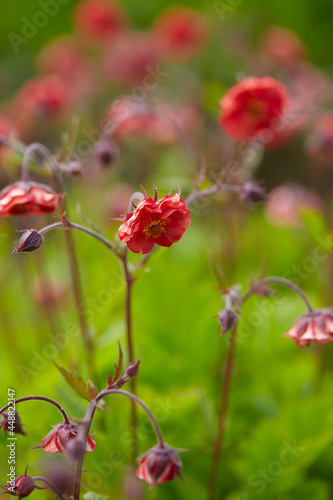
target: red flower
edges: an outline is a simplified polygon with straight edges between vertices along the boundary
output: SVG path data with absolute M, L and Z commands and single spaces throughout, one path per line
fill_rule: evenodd
M 141 479 L 152 485 L 161 484 L 167 481 L 173 480 L 179 477 L 182 479 L 181 474 L 181 463 L 177 454 L 174 449 L 164 444 L 164 446 L 157 445 L 148 451 L 143 459 L 140 461 L 140 465 L 136 472 L 136 476 Z
M 37 216 L 54 211 L 57 207 L 59 199 L 61 195 L 54 193 L 48 186 L 32 182 L 19 181 L 2 190 L 0 193 L 0 217 L 6 217 L 16 215 L 23 215 Z
M 302 346 L 309 345 L 311 340 L 322 343 L 326 343 L 333 340 L 333 312 L 329 309 L 323 309 L 311 311 L 301 316 L 296 323 L 284 336 L 292 338 L 297 345 Z
M 58 75 L 48 75 L 37 77 L 26 82 L 20 90 L 17 99 L 17 111 L 39 116 L 52 116 L 62 112 L 67 108 L 69 103 L 70 89 L 67 82 L 63 78 Z
M 145 193 L 145 199 L 140 201 L 134 211 L 127 214 L 124 222 L 120 227 L 118 233 L 120 238 L 133 252 L 146 254 L 151 251 L 155 243 L 161 246 L 170 247 L 173 243 L 178 241 L 183 235 L 186 229 L 190 224 L 190 211 L 188 210 L 184 201 L 180 199 L 180 193 L 164 196 L 161 200 L 157 201 L 157 192 L 155 189 L 155 196 L 154 200 Z
M 62 423 L 56 425 L 45 438 L 42 439 L 41 445 L 35 448 L 41 448 L 45 451 L 53 454 L 59 452 L 66 454 L 66 446 L 69 440 L 73 439 L 77 436 L 79 428 L 78 424 L 72 423 L 65 424 L 67 423 L 62 422 Z M 87 441 L 86 448 L 86 452 L 93 451 L 96 445 L 95 441 L 89 436 Z
M 101 0 L 83 0 L 77 5 L 74 16 L 74 22 L 80 33 L 85 37 L 88 42 L 92 40 L 105 43 L 112 36 L 123 30 L 125 23 L 125 16 L 119 5 L 114 2 L 112 2 Z
M 8 494 L 22 498 L 27 497 L 36 487 L 32 478 L 27 473 L 27 468 L 25 474 L 18 477 L 12 480 L 10 480 L 6 487 L 2 487 L 4 491 L 3 490 L 3 494 Z
M 273 78 L 269 77 L 248 77 L 231 88 L 220 101 L 221 111 L 219 122 L 220 126 L 235 140 L 248 140 L 264 129 L 274 129 L 274 126 L 284 113 L 286 109 L 287 99 L 287 94 L 284 85 Z
M 160 42 L 163 52 L 168 56 L 179 58 L 187 58 L 198 52 L 203 46 L 206 40 L 208 30 L 204 18 L 197 12 L 191 8 L 181 7 L 171 7 L 162 12 L 155 22 L 156 34 Z
M 270 26 L 265 32 L 260 41 L 261 50 L 268 55 L 268 57 L 280 64 L 290 66 L 296 63 L 304 57 L 305 50 L 301 41 L 295 33 L 285 28 L 277 26 Z

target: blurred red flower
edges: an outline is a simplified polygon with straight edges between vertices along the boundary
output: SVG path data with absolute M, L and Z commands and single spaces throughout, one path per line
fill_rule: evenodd
M 162 12 L 155 22 L 155 29 L 156 35 L 159 41 L 164 55 L 182 59 L 190 57 L 200 51 L 203 47 L 206 41 L 208 33 L 208 28 L 202 15 L 198 12 L 190 8 L 182 7 L 171 7 Z
M 63 422 L 56 425 L 42 441 L 41 445 L 35 448 L 41 448 L 45 451 L 53 454 L 58 452 L 66 454 L 66 446 L 69 440 L 76 438 L 79 428 L 78 424 L 72 423 L 67 424 Z M 96 445 L 95 441 L 89 436 L 87 441 L 86 448 L 86 452 L 94 450 Z
M 136 476 L 141 479 L 152 485 L 161 484 L 167 481 L 173 480 L 181 476 L 181 463 L 175 449 L 165 445 L 162 447 L 158 445 L 149 450 L 141 461 L 139 466 L 136 472 Z
M 295 33 L 285 28 L 277 26 L 270 26 L 264 33 L 260 41 L 260 46 L 262 51 L 267 54 L 268 57 L 281 65 L 290 66 L 296 63 L 304 57 L 305 49 L 301 41 Z
M 97 0 L 84 0 L 79 2 L 74 13 L 74 24 L 78 31 L 84 38 L 87 42 L 91 42 L 91 40 L 105 44 L 110 38 L 124 29 L 126 23 L 125 19 L 125 15 L 119 4 L 113 1 Z
M 161 200 L 157 201 L 157 191 L 155 191 L 155 196 L 154 200 L 145 193 L 145 199 L 140 201 L 134 211 L 126 214 L 125 221 L 120 227 L 118 233 L 121 241 L 127 244 L 130 250 L 136 253 L 141 253 L 145 254 L 151 251 L 155 243 L 160 246 L 169 247 L 180 239 L 183 235 L 186 229 L 190 224 L 190 211 L 188 210 L 184 201 L 180 199 L 180 193 L 164 196 Z
M 30 115 L 52 116 L 62 112 L 68 107 L 70 100 L 70 90 L 69 86 L 61 76 L 52 74 L 50 75 L 40 76 L 27 81 L 21 88 L 16 99 L 16 104 L 20 113 L 24 113 Z
M 333 312 L 329 309 L 321 309 L 311 311 L 301 316 L 296 323 L 285 335 L 287 337 L 292 338 L 297 345 L 302 346 L 306 346 L 313 340 L 322 343 L 326 343 L 333 340 Z
M 57 207 L 59 199 L 61 195 L 54 192 L 47 186 L 42 184 L 31 182 L 18 181 L 7 187 L 0 192 L 0 217 L 6 217 L 16 215 L 23 215 L 37 216 L 54 211 Z
M 233 86 L 220 101 L 221 113 L 219 121 L 220 126 L 235 140 L 247 140 L 253 137 L 259 132 L 264 129 L 273 129 L 277 122 L 283 115 L 286 109 L 287 99 L 287 93 L 284 85 L 271 77 L 247 77 L 239 83 Z

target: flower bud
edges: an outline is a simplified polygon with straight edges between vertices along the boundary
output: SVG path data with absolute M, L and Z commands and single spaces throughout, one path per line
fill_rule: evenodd
M 7 432 L 8 431 L 12 431 L 16 434 L 19 434 L 26 435 L 25 431 L 23 429 L 22 423 L 17 412 L 15 410 L 14 415 L 14 419 L 13 416 L 8 414 L 7 412 L 0 415 L 0 429 L 2 428 L 4 429 L 5 437 Z
M 4 494 L 8 494 L 22 498 L 27 497 L 35 489 L 35 485 L 32 477 L 27 475 L 27 468 L 25 474 L 18 477 L 14 480 L 10 480 L 6 487 L 2 487 L 4 491 L 3 492 Z
M 126 368 L 125 373 L 131 379 L 136 377 L 138 373 L 141 360 L 140 359 L 135 363 L 133 362 Z
M 136 476 L 141 479 L 154 486 L 179 477 L 182 479 L 181 474 L 181 463 L 177 454 L 176 450 L 165 444 L 163 446 L 159 445 L 155 446 L 147 452 L 144 458 L 140 461 L 140 465 L 136 472 Z
M 19 245 L 14 249 L 12 253 L 28 252 L 32 252 L 36 250 L 42 245 L 43 241 L 43 236 L 35 230 L 34 229 L 30 229 L 25 231 L 22 235 L 20 239 Z
M 246 202 L 254 203 L 258 203 L 266 200 L 267 197 L 264 191 L 261 187 L 256 184 L 252 182 L 248 182 L 243 185 L 240 194 L 241 199 Z
M 222 309 L 217 315 L 218 321 L 221 327 L 221 335 L 225 333 L 233 327 L 237 320 L 237 314 L 232 311 L 231 309 Z
M 112 142 L 104 140 L 100 140 L 95 143 L 94 150 L 94 155 L 97 160 L 101 165 L 106 167 L 113 163 L 119 156 L 119 150 L 116 144 Z

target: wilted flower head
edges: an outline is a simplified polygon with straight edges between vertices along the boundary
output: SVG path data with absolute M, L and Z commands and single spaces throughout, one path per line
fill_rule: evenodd
M 181 467 L 182 465 L 177 454 L 176 450 L 165 444 L 163 445 L 165 446 L 157 445 L 149 450 L 141 461 L 139 466 L 136 472 L 136 476 L 140 479 L 142 479 L 149 484 L 154 486 L 180 477 L 182 480 L 181 471 Z
M 45 451 L 51 453 L 55 453 L 60 452 L 66 455 L 66 448 L 68 441 L 73 440 L 77 436 L 79 428 L 78 424 L 72 423 L 65 424 L 67 423 L 62 422 L 62 423 L 55 425 L 54 427 L 45 438 L 42 439 L 41 445 L 35 448 L 41 448 Z M 93 451 L 96 445 L 95 441 L 89 436 L 87 441 L 86 448 L 86 452 Z
M 190 211 L 188 210 L 184 201 L 180 199 L 180 193 L 165 196 L 157 201 L 157 190 L 155 190 L 155 195 L 154 200 L 144 192 L 145 198 L 139 202 L 134 211 L 126 214 L 124 223 L 120 227 L 118 233 L 121 241 L 127 244 L 130 250 L 136 253 L 141 253 L 145 254 L 151 251 L 155 243 L 160 246 L 169 247 L 180 239 L 183 235 L 186 229 L 190 224 Z
M 19 245 L 14 249 L 12 253 L 31 252 L 35 251 L 36 250 L 42 245 L 43 241 L 43 236 L 35 230 L 34 229 L 25 230 L 20 239 Z
M 220 101 L 221 113 L 219 121 L 221 127 L 235 140 L 248 140 L 264 129 L 274 128 L 273 126 L 281 117 L 285 112 L 287 100 L 287 93 L 283 84 L 271 77 L 247 77 L 239 83 L 233 86 Z
M 331 309 L 317 309 L 309 312 L 301 316 L 294 325 L 284 336 L 292 338 L 297 345 L 302 346 L 310 345 L 309 344 L 312 340 L 321 343 L 327 343 L 333 340 L 333 313 Z
M 200 13 L 190 8 L 182 7 L 170 7 L 163 11 L 155 21 L 155 31 L 164 55 L 182 59 L 190 57 L 202 49 L 206 41 L 208 32 L 207 26 L 204 18 Z
M 10 480 L 6 487 L 2 487 L 3 491 L 3 494 L 8 494 L 22 498 L 28 497 L 36 487 L 32 478 L 27 473 L 27 468 L 25 474 L 18 477 L 14 480 Z
M 0 217 L 6 217 L 16 215 L 22 215 L 39 216 L 45 213 L 53 212 L 57 207 L 61 195 L 54 192 L 48 186 L 33 182 L 18 181 L 7 187 L 0 192 Z

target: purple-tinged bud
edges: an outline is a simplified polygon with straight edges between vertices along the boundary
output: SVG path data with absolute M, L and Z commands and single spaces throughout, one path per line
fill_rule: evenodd
M 59 169 L 66 173 L 66 174 L 74 176 L 81 174 L 84 168 L 84 165 L 80 162 L 76 160 L 72 160 L 67 163 L 59 163 L 58 165 Z
M 8 494 L 22 498 L 26 497 L 31 494 L 34 489 L 35 489 L 35 485 L 33 479 L 27 473 L 27 468 L 25 474 L 18 477 L 13 480 L 10 480 L 6 487 L 2 487 L 4 491 L 3 490 L 3 494 Z
M 130 363 L 130 365 L 126 368 L 125 373 L 131 379 L 136 377 L 138 373 L 141 360 L 139 359 L 138 361 L 134 363 L 135 362 Z
M 225 333 L 232 328 L 235 324 L 237 320 L 237 314 L 232 311 L 231 309 L 222 309 L 217 315 L 218 321 L 221 327 L 221 335 Z
M 267 196 L 263 189 L 255 183 L 253 182 L 248 182 L 243 185 L 241 189 L 240 194 L 241 199 L 245 202 L 253 203 L 257 203 L 265 201 L 267 198 Z
M 108 166 L 114 162 L 119 156 L 119 150 L 116 144 L 112 142 L 105 140 L 100 140 L 95 143 L 94 150 L 94 155 L 98 162 L 103 166 Z
M 14 249 L 12 253 L 28 252 L 32 252 L 36 250 L 42 245 L 43 241 L 43 236 L 35 230 L 34 229 L 30 229 L 25 231 L 22 235 L 20 239 L 19 245 Z
M 0 429 L 3 428 L 4 430 L 5 436 L 8 431 L 12 432 L 12 430 L 15 434 L 19 434 L 26 435 L 25 431 L 23 429 L 22 423 L 17 412 L 15 411 L 13 415 L 10 414 L 6 412 L 1 415 L 0 416 Z
M 136 472 L 136 476 L 141 479 L 154 486 L 157 484 L 161 484 L 167 481 L 173 480 L 179 477 L 183 479 L 181 475 L 181 467 L 182 465 L 177 454 L 176 450 L 165 444 L 163 447 L 160 445 L 155 446 L 148 451 L 140 462 L 140 465 Z

